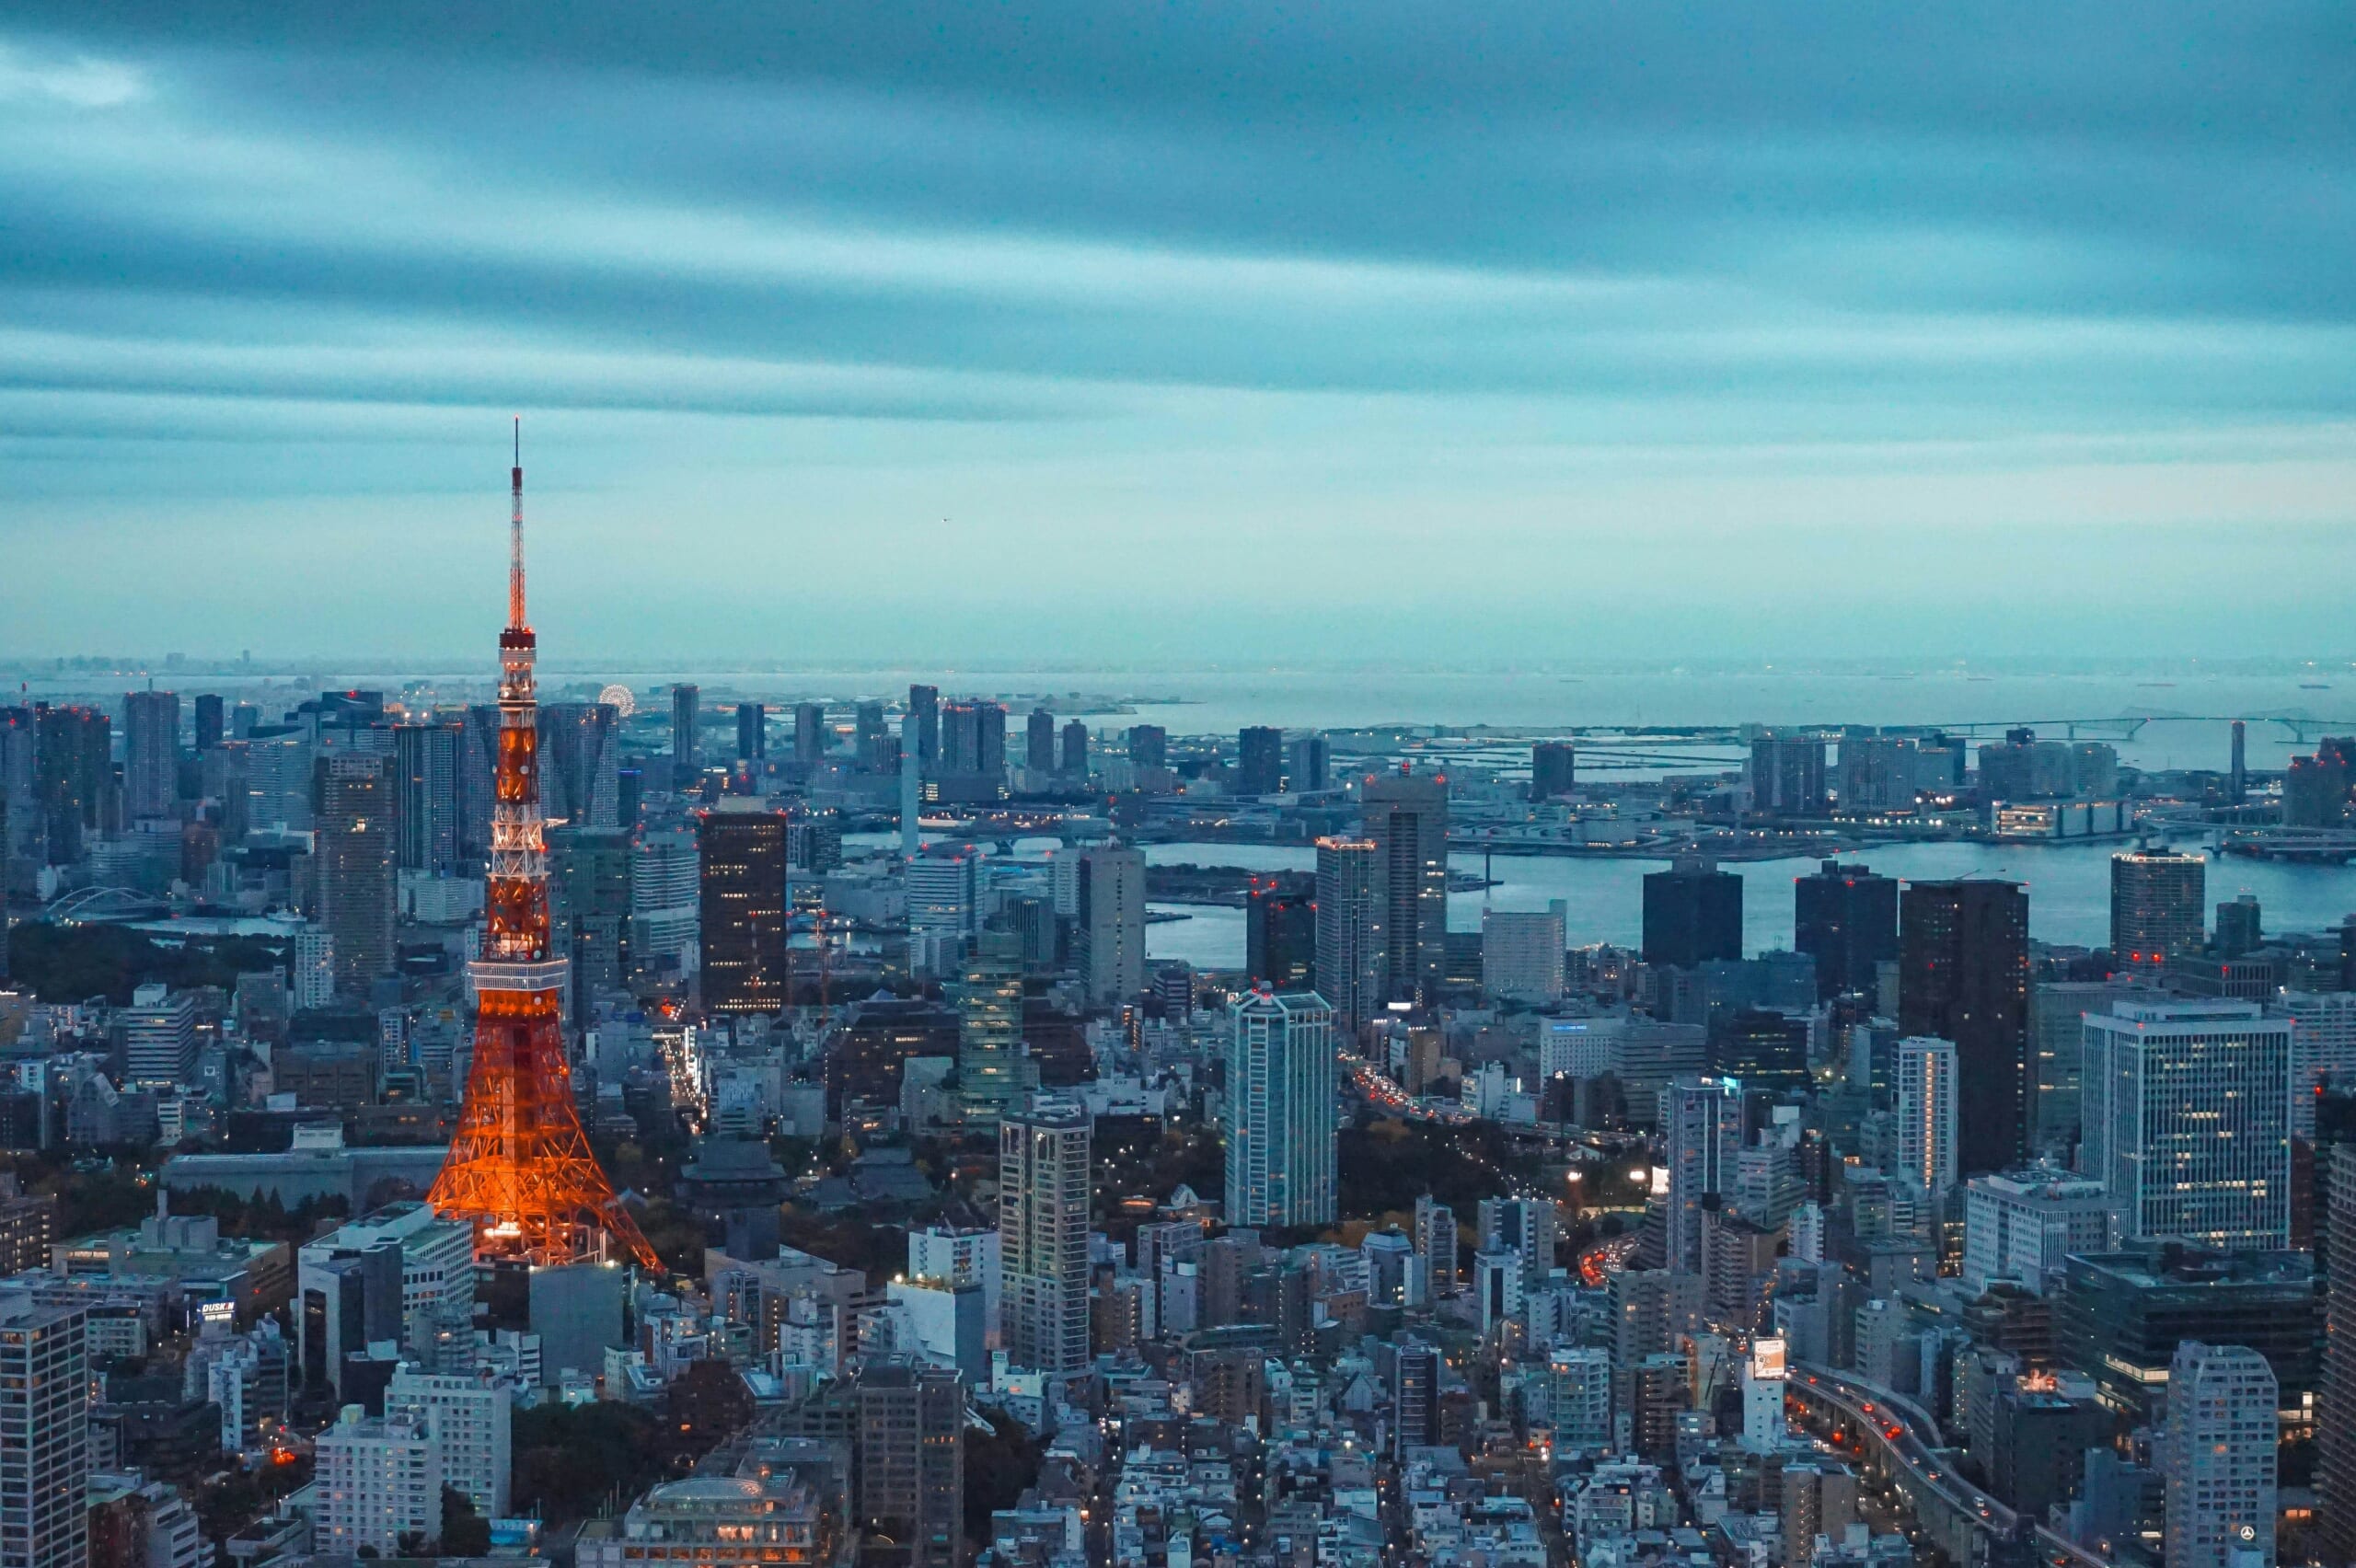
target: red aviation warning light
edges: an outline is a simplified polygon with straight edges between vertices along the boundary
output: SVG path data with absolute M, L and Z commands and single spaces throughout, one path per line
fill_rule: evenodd
M 536 639 L 525 619 L 519 418 L 516 422 L 508 621 L 500 637 L 501 680 L 483 957 L 469 967 L 479 1009 L 472 1065 L 458 1131 L 427 1200 L 442 1216 L 472 1221 L 478 1253 L 549 1266 L 605 1256 L 608 1239 L 650 1269 L 658 1262 L 594 1156 L 578 1118 L 560 1023 L 560 999 L 568 965 L 552 949 L 537 754 Z

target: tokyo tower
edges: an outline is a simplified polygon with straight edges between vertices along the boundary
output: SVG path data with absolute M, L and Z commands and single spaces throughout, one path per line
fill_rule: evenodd
M 500 637 L 499 711 L 485 935 L 481 957 L 468 968 L 479 1001 L 472 1064 L 456 1138 L 427 1199 L 439 1215 L 473 1222 L 478 1254 L 553 1266 L 601 1258 L 609 1238 L 650 1269 L 658 1262 L 589 1147 L 576 1110 L 560 1021 L 560 998 L 568 964 L 552 951 L 537 747 L 536 638 L 525 618 L 519 417 L 514 470 L 508 623 Z

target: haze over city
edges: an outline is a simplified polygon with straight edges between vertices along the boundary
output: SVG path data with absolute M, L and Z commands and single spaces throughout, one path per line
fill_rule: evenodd
M 507 415 L 526 413 L 549 646 L 636 658 L 1328 658 L 2327 654 L 2339 650 L 2353 462 L 2349 63 L 2333 7 L 1884 9 L 1837 5 L 1774 17 L 1698 8 L 1050 6 L 513 10 L 25 5 L 0 23 L 0 188 L 13 240 L 1 265 L 0 653 L 454 654 L 494 607 Z

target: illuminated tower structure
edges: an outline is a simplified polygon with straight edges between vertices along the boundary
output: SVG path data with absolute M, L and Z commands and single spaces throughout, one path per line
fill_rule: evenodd
M 657 1260 L 594 1157 L 577 1115 L 560 1015 L 567 965 L 553 947 L 540 801 L 535 679 L 536 638 L 525 618 L 519 420 L 513 490 L 509 620 L 500 638 L 499 716 L 482 956 L 469 969 L 479 1008 L 472 1066 L 458 1131 L 428 1200 L 442 1216 L 473 1222 L 478 1255 L 543 1266 L 563 1265 L 600 1257 L 607 1236 L 650 1269 Z

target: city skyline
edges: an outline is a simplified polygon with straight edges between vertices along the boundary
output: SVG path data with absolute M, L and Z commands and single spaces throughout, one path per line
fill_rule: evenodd
M 2108 19 L 2004 6 L 1956 20 L 1825 9 L 1779 25 L 1700 25 L 1681 13 L 1493 12 L 1477 30 L 1411 13 L 1175 15 L 1058 8 L 1021 20 L 920 7 L 853 24 L 822 10 L 655 27 L 620 8 L 502 29 L 483 18 L 291 14 L 268 24 L 36 5 L 0 28 L 0 180 L 25 240 L 0 278 L 9 314 L 1 605 L 16 656 L 215 646 L 292 659 L 340 646 L 442 659 L 485 619 L 497 536 L 480 496 L 516 409 L 531 421 L 546 524 L 539 568 L 550 640 L 641 659 L 688 650 L 783 658 L 1324 658 L 1368 643 L 1409 663 L 1507 657 L 2316 652 L 2332 645 L 2355 439 L 2338 239 L 2347 221 L 2344 74 L 2313 8 Z M 1140 576 L 1163 614 L 1131 613 Z

